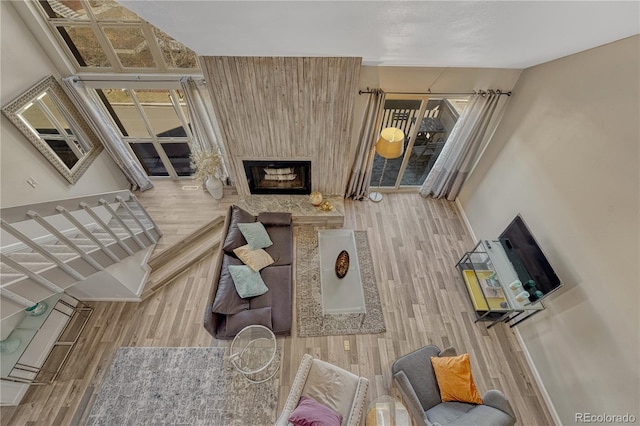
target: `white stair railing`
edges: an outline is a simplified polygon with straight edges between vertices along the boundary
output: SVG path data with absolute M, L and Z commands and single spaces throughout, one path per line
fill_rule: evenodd
M 50 295 L 62 292 L 108 266 L 120 262 L 139 251 L 157 243 L 162 233 L 144 208 L 130 191 L 117 191 L 82 197 L 0 209 L 0 228 L 4 234 L 0 254 L 0 283 L 1 318 L 5 318 L 23 308 L 32 306 Z

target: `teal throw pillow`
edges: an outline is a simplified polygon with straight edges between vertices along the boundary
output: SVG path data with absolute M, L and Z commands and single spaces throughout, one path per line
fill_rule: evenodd
M 254 222 L 252 223 L 238 223 L 237 225 L 252 250 L 262 249 L 271 246 L 273 243 L 270 238 L 267 232 L 262 223 L 258 222 Z
M 237 291 L 238 295 L 242 298 L 248 298 L 261 295 L 267 292 L 268 288 L 265 284 L 259 272 L 255 272 L 248 265 L 229 265 L 228 268 Z

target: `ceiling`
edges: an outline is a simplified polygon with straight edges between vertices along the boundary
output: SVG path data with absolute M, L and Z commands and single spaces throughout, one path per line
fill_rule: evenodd
M 123 5 L 194 50 L 200 56 L 362 56 L 364 64 L 394 66 L 525 68 L 640 33 L 640 2 L 634 1 L 323 1 L 257 1 L 117 0 Z

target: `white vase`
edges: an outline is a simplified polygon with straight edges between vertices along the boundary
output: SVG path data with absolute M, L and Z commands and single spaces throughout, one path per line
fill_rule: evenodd
M 205 186 L 208 191 L 214 199 L 219 200 L 223 198 L 223 185 L 220 179 L 214 176 L 209 175 L 205 182 Z

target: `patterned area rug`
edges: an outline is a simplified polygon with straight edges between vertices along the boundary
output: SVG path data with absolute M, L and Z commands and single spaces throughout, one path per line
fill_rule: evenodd
M 367 313 L 363 320 L 360 314 L 352 315 L 345 314 L 337 315 L 328 315 L 323 318 L 322 314 L 320 273 L 317 230 L 310 228 L 301 228 L 298 234 L 296 242 L 296 268 L 297 272 L 296 281 L 297 331 L 298 337 L 358 334 L 371 334 L 380 333 L 386 330 L 374 271 L 372 258 L 366 231 L 355 231 L 356 247 L 363 285 Z
M 275 423 L 278 398 L 278 376 L 264 383 L 254 385 L 240 375 L 226 359 L 225 348 L 165 348 L 125 347 L 118 350 L 108 373 L 100 389 L 87 421 L 87 425 L 215 425 L 219 426 L 236 425 L 271 425 Z

